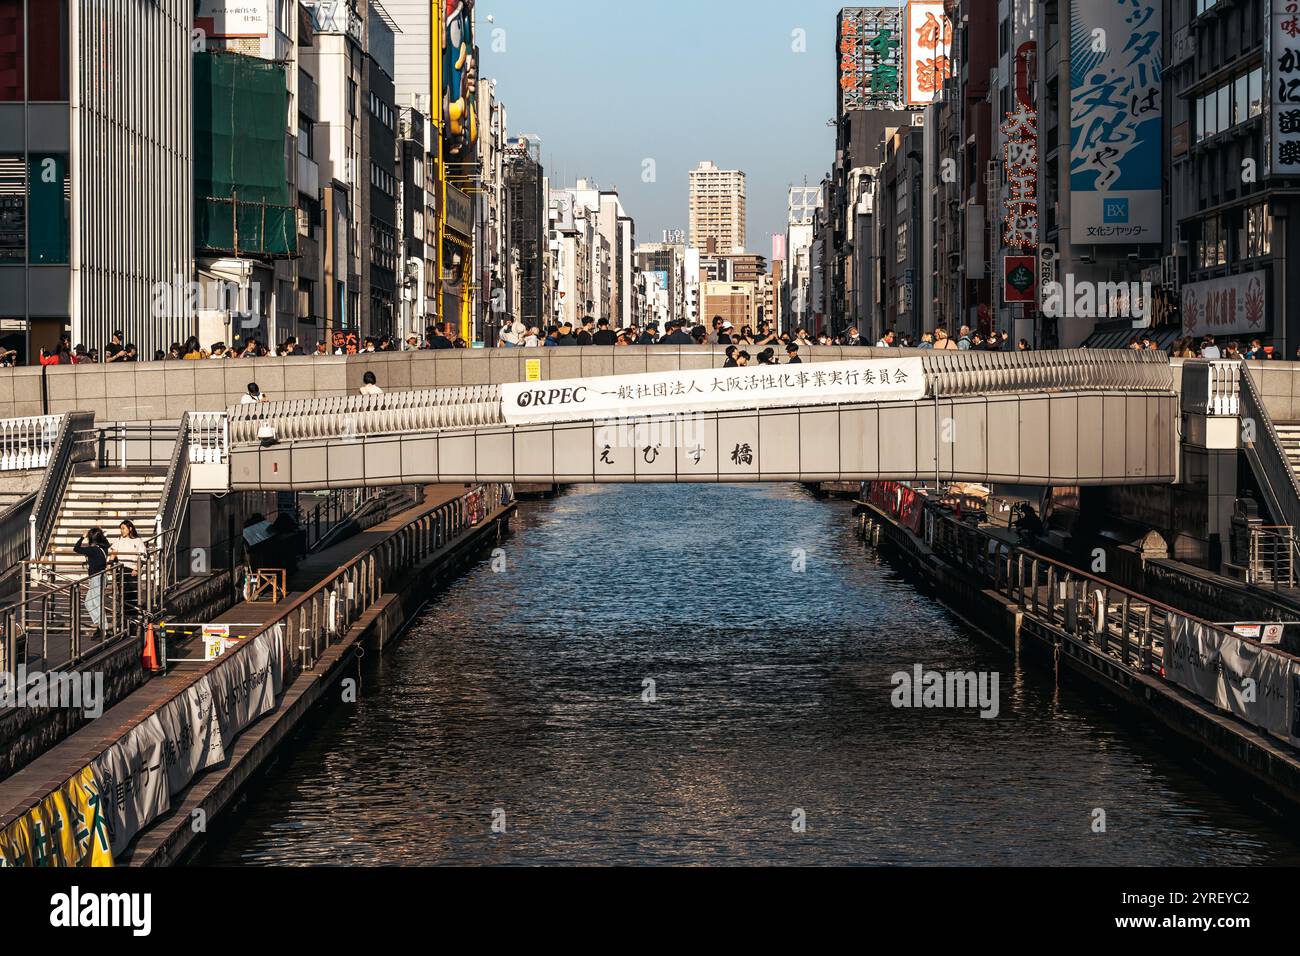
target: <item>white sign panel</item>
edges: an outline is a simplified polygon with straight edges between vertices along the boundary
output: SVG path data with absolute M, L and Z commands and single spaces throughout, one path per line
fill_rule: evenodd
M 195 27 L 208 37 L 219 38 L 261 38 L 269 35 L 269 0 L 198 0 L 194 21 Z
M 610 419 L 620 417 L 707 412 L 762 407 L 919 400 L 926 392 L 921 358 L 899 358 L 768 366 L 623 375 L 536 383 L 518 383 L 502 385 L 503 416 L 508 424 Z
M 952 72 L 951 54 L 953 41 L 953 25 L 944 12 L 944 4 L 940 2 L 909 2 L 907 6 L 905 59 L 906 81 L 906 101 L 909 106 L 928 105 L 942 89 L 943 82 Z
M 1265 276 L 1261 271 L 1240 274 L 1183 285 L 1181 307 L 1185 334 L 1195 336 L 1237 334 L 1255 335 L 1264 333 L 1267 300 Z

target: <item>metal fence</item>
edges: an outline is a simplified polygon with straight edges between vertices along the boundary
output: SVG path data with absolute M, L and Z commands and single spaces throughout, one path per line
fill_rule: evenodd
M 990 531 L 932 505 L 924 508 L 920 533 L 935 552 L 955 566 L 967 568 L 1009 602 L 1026 612 L 1026 622 L 1052 628 L 1062 639 L 1090 648 L 1131 670 L 1195 694 L 1216 709 L 1230 713 L 1259 728 L 1297 744 L 1297 732 L 1283 733 L 1264 714 L 1228 708 L 1218 698 L 1166 676 L 1166 646 L 1176 635 L 1198 630 L 1220 644 L 1236 643 L 1251 646 L 1250 654 L 1271 661 L 1271 672 L 1280 675 L 1294 674 L 1300 681 L 1300 657 L 1185 613 L 1104 579 L 1009 542 Z M 1267 688 L 1265 693 L 1284 693 L 1285 683 Z
M 81 659 L 130 633 L 130 616 L 127 609 L 127 569 L 115 562 L 98 575 L 77 580 L 34 592 L 27 590 L 28 573 L 23 575 L 24 587 L 18 602 L 0 610 L 0 672 L 13 674 L 20 664 L 30 670 L 74 667 Z M 98 619 L 93 613 L 97 590 L 100 612 Z
M 484 484 L 404 525 L 372 548 L 342 566 L 328 578 L 291 603 L 282 613 L 230 653 L 238 654 L 257 637 L 283 624 L 285 637 L 286 683 L 299 671 L 312 669 L 326 650 L 340 640 L 358 620 L 387 591 L 390 584 L 491 516 L 497 508 L 513 500 L 513 490 L 510 484 Z

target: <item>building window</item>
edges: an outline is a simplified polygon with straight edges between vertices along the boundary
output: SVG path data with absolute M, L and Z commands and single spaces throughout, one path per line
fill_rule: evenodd
M 24 75 L 23 0 L 0 0 L 0 101 L 22 101 L 25 96 Z
M 308 159 L 314 159 L 313 126 L 311 120 L 300 114 L 298 122 L 298 136 L 297 149 L 299 154 Z
M 27 58 L 29 66 L 28 92 L 30 101 L 67 101 L 69 72 L 68 33 L 69 16 L 67 0 L 45 0 L 40 7 L 40 16 L 29 16 L 27 44 Z
M 26 256 L 26 181 L 23 157 L 18 155 L 0 156 L 0 263 L 24 263 Z
M 1271 251 L 1271 237 L 1272 221 L 1267 202 L 1247 207 L 1245 214 L 1246 225 L 1245 234 L 1244 253 L 1246 258 L 1255 258 L 1269 255 Z
M 1227 259 L 1227 233 L 1218 217 L 1209 217 L 1201 222 L 1201 236 L 1198 242 L 1197 267 L 1201 269 L 1214 268 L 1225 264 Z

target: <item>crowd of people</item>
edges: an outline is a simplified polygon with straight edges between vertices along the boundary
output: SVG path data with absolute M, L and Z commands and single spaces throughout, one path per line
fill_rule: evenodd
M 469 348 L 469 343 L 462 337 L 449 337 L 440 328 L 430 326 L 424 336 L 411 335 L 405 340 L 387 335 L 361 337 L 349 332 L 335 332 L 330 342 L 319 342 L 310 353 L 304 349 L 296 337 L 290 336 L 273 348 L 255 337 L 239 340 L 233 345 L 217 341 L 205 347 L 195 335 L 181 343 L 173 343 L 168 350 L 155 350 L 152 361 L 219 360 L 273 356 L 344 355 L 413 350 Z M 72 346 L 70 337 L 65 334 L 55 349 L 40 348 L 37 360 L 42 366 L 131 362 L 144 361 L 136 345 L 125 341 L 123 332 L 117 329 L 102 351 L 82 345 Z M 10 367 L 18 363 L 17 351 L 0 349 L 0 366 Z
M 615 332 L 608 319 L 583 318 L 577 326 L 567 322 L 542 328 L 515 320 L 502 330 L 498 347 L 628 346 L 635 345 L 724 345 L 770 347 L 774 353 L 790 346 L 871 346 L 855 326 L 835 335 L 827 333 L 811 334 L 806 328 L 777 332 L 771 322 L 760 322 L 757 327 L 746 324 L 737 329 L 734 324 L 720 316 L 714 316 L 709 327 L 680 320 L 666 322 L 661 333 L 659 322 L 649 321 L 644 326 L 634 323 Z M 997 350 L 1011 349 L 1011 339 L 1005 331 L 991 331 L 987 336 L 963 326 L 955 337 L 943 325 L 931 333 L 924 333 L 917 342 L 910 336 L 890 330 L 874 343 L 878 347 Z M 1014 348 L 1028 351 L 1029 343 L 1022 338 Z
M 578 324 L 565 323 L 543 327 L 515 321 L 503 326 L 497 348 L 523 348 L 579 346 L 714 345 L 766 348 L 774 354 L 796 355 L 800 346 L 872 346 L 854 326 L 838 334 L 812 334 L 802 327 L 777 333 L 771 321 L 737 327 L 720 316 L 713 317 L 710 327 L 681 320 L 665 322 L 662 331 L 658 322 L 650 321 L 614 330 L 608 318 L 585 318 Z M 405 340 L 390 336 L 358 337 L 356 333 L 337 332 L 308 352 L 292 335 L 273 348 L 253 336 L 231 346 L 219 341 L 204 347 L 196 336 L 153 354 L 153 361 L 219 360 L 269 356 L 352 355 L 382 352 L 470 348 L 464 337 L 452 337 L 436 326 L 429 326 L 424 336 L 410 335 Z M 924 350 L 1030 351 L 1030 343 L 1024 338 L 1014 341 L 1005 330 L 978 331 L 963 325 L 954 333 L 942 325 L 917 337 L 890 329 L 873 344 L 879 348 L 912 348 Z M 1213 335 L 1180 338 L 1169 350 L 1174 357 L 1190 358 L 1267 360 L 1285 357 L 1259 338 L 1218 342 Z M 40 349 L 38 359 L 41 365 L 135 362 L 143 360 L 135 344 L 125 341 L 122 331 L 115 331 L 102 351 L 79 344 L 74 348 L 65 334 L 55 350 Z M 1134 335 L 1126 348 L 1133 350 L 1161 350 L 1151 335 Z M 0 367 L 18 364 L 18 353 L 0 348 Z M 1293 358 L 1300 361 L 1300 347 Z

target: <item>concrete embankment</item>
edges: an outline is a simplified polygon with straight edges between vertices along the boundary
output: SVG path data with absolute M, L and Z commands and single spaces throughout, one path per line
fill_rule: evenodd
M 57 824 L 50 816 L 107 806 L 103 837 L 116 865 L 167 865 L 180 862 L 197 847 L 207 829 L 230 809 L 242 786 L 269 762 L 310 711 L 347 677 L 357 675 L 357 659 L 367 647 L 379 649 L 394 639 L 431 593 L 505 533 L 516 505 L 495 485 L 469 491 L 456 485 L 427 488 L 424 502 L 304 562 L 285 597 L 275 604 L 241 603 L 213 622 L 246 639 L 214 661 L 203 661 L 192 642 L 169 648 L 171 657 L 185 659 L 0 784 L 0 852 L 11 865 L 104 862 L 110 854 L 47 846 L 40 836 Z M 58 798 L 78 790 L 91 791 L 77 801 Z
M 1167 680 L 1158 650 L 1145 667 L 1133 665 L 1140 658 L 1137 647 L 1122 645 L 1118 654 L 1108 638 L 1106 650 L 1080 637 L 1081 628 L 1065 626 L 1071 618 L 1081 619 L 1091 612 L 1085 605 L 1066 608 L 1056 601 L 1056 614 L 1044 611 L 1036 593 L 1032 601 L 1012 600 L 975 568 L 951 562 L 877 504 L 860 502 L 863 536 L 905 564 L 932 588 L 934 596 L 971 626 L 1015 656 L 1053 672 L 1059 685 L 1074 685 L 1084 692 L 1120 704 L 1144 727 L 1158 727 L 1170 747 L 1200 766 L 1211 766 L 1220 782 L 1231 778 L 1236 793 L 1249 795 L 1250 800 L 1292 820 L 1300 805 L 1300 752 Z M 1143 612 L 1159 603 L 1133 594 L 1133 609 L 1143 600 Z M 1072 575 L 1086 581 L 1090 576 L 1072 568 Z

